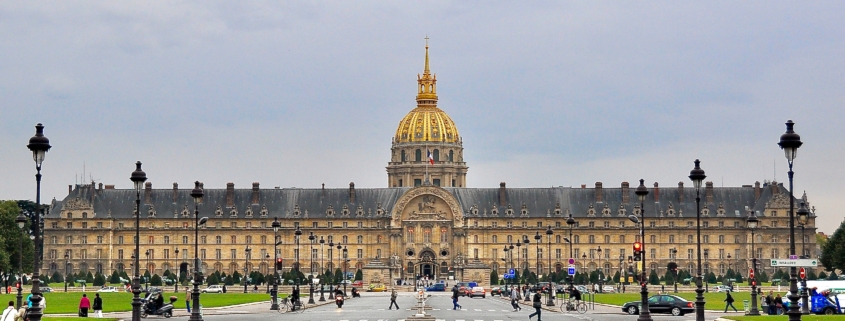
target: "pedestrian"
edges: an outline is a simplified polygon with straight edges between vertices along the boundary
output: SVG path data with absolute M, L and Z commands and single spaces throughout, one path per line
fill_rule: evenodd
M 96 318 L 101 318 L 103 317 L 102 312 L 103 309 L 102 304 L 102 300 L 99 294 L 100 293 L 95 293 L 95 299 L 93 300 L 92 309 L 94 312 Z
M 224 284 L 222 288 L 222 292 L 225 293 L 227 292 L 227 288 L 225 284 Z
M 188 287 L 185 287 L 185 292 L 186 294 L 185 299 L 187 311 L 189 313 L 191 313 L 191 306 L 192 294 Z
M 87 297 L 87 294 L 83 294 L 79 304 L 79 309 L 78 313 L 80 317 L 87 317 L 88 315 L 88 310 L 90 309 L 91 305 L 90 301 Z
M 3 312 L 2 317 L 0 317 L 0 321 L 14 321 L 18 314 L 18 313 L 15 308 L 15 304 L 14 301 L 9 301 L 8 306 Z
M 463 308 L 458 304 L 459 290 L 459 289 L 457 285 L 454 285 L 452 289 L 452 297 L 451 297 L 453 301 L 453 310 L 457 310 Z
M 780 294 L 777 294 L 774 300 L 775 304 L 775 309 L 774 314 L 780 314 L 780 313 L 783 308 L 783 300 Z
M 731 295 L 730 291 L 726 291 L 726 299 L 723 301 L 726 302 L 725 313 L 727 312 L 729 306 L 735 310 L 735 312 L 739 312 L 738 311 L 733 305 L 734 300 L 732 296 Z
M 767 313 L 770 315 L 775 315 L 775 304 L 774 300 L 773 291 L 770 291 L 768 295 L 765 297 L 765 301 L 764 301 L 767 307 Z
M 396 302 L 397 296 L 398 296 L 396 291 L 395 288 L 392 288 L 391 293 L 389 310 L 391 310 L 394 305 L 396 306 L 397 310 L 399 310 L 400 309 L 397 303 Z
M 16 315 L 15 321 L 26 321 L 27 307 L 26 305 L 21 305 L 17 312 L 17 317 Z
M 537 321 L 541 321 L 541 306 L 542 308 L 541 300 L 542 296 L 541 291 L 542 290 L 538 289 L 535 294 L 533 298 L 533 307 L 535 308 L 535 312 L 529 315 L 529 319 L 530 321 L 532 317 L 536 315 L 538 319 L 537 320 Z
M 521 307 L 519 305 L 519 292 L 514 289 L 511 287 L 510 295 L 512 307 L 514 308 L 513 312 L 521 311 Z

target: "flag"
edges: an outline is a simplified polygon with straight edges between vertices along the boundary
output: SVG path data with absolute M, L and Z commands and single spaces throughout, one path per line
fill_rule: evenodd
M 427 150 L 427 151 L 429 162 L 432 165 L 434 165 L 434 161 L 433 154 L 432 155 L 431 150 Z

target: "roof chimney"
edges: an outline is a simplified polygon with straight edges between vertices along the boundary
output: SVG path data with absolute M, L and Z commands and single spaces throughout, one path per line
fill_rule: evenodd
M 71 193 L 73 189 L 73 185 L 70 185 L 69 183 L 68 188 L 68 194 L 69 194 Z
M 586 184 L 581 184 L 581 189 L 586 189 Z
M 234 184 L 233 182 L 229 182 L 227 183 L 226 196 L 226 207 L 230 208 L 234 207 Z
M 351 203 L 355 203 L 356 201 L 356 197 L 355 186 L 354 182 L 350 182 L 349 187 L 349 202 Z
M 772 193 L 774 195 L 779 194 L 780 192 L 778 184 L 776 181 L 772 181 L 771 183 Z
M 499 206 L 503 206 L 507 205 L 507 196 L 506 183 L 504 182 L 500 182 L 499 194 L 498 195 Z
M 712 203 L 713 201 L 713 182 L 709 181 L 707 182 L 706 183 L 705 194 L 705 198 L 707 203 Z
M 654 202 L 659 202 L 659 189 L 658 182 L 654 182 L 653 187 Z
M 98 189 L 101 193 L 103 189 L 103 183 L 99 183 L 98 185 Z
M 252 185 L 252 203 L 250 204 L 259 204 L 260 199 L 259 186 L 259 182 L 253 182 Z
M 105 185 L 105 189 L 108 190 L 113 190 L 115 189 L 115 185 Z
M 762 191 L 761 189 L 760 182 L 759 181 L 755 181 L 754 188 L 755 201 L 759 199 L 761 195 Z
M 149 204 L 151 203 L 151 199 L 152 183 L 148 181 L 148 182 L 145 183 L 145 204 Z
M 627 182 L 622 182 L 621 186 L 622 192 L 622 203 L 625 204 L 629 203 L 629 183 Z
M 322 186 L 321 189 L 321 196 L 324 197 L 326 196 L 325 185 L 325 183 L 322 183 L 321 186 Z
M 678 183 L 678 200 L 680 204 L 683 204 L 684 202 L 684 185 L 683 181 L 682 181 Z
M 178 196 L 178 183 L 174 182 L 173 184 L 172 191 L 172 202 L 175 203 L 177 202 Z
M 596 182 L 595 185 L 595 199 L 597 203 L 599 203 L 603 202 L 603 191 L 602 182 Z

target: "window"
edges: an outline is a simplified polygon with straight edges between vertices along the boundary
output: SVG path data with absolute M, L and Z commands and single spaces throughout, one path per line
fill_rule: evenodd
M 574 235 L 573 238 L 574 238 L 573 243 L 577 244 L 580 243 L 580 235 Z
M 656 257 L 656 249 L 652 248 L 650 250 L 650 254 L 649 254 L 651 259 L 655 259 Z
M 625 221 L 620 221 L 619 223 L 619 227 L 622 228 L 626 227 L 625 226 Z
M 522 222 L 521 225 L 522 228 L 527 228 L 527 222 Z
M 724 259 L 725 257 L 725 250 L 723 249 L 719 249 L 719 251 L 718 258 L 720 259 Z
M 82 222 L 82 228 L 87 228 L 87 222 Z
M 123 250 L 121 249 L 119 250 L 118 251 L 118 258 L 119 260 L 123 260 L 124 258 Z
M 610 225 L 609 221 L 604 221 L 603 224 L 604 228 L 609 228 L 610 226 Z
M 595 243 L 595 239 L 594 235 L 589 235 L 588 238 L 588 243 L 592 244 Z M 592 256 L 591 257 L 592 259 Z
M 709 240 L 709 235 L 704 235 L 703 238 L 703 243 L 710 243 Z
M 610 238 L 612 238 L 608 235 L 605 235 L 604 238 L 604 243 L 611 243 Z
M 709 228 L 709 222 L 706 221 L 702 223 L 702 227 L 705 228 Z
M 328 222 L 327 225 L 328 228 L 333 228 L 333 222 Z
M 656 244 L 657 242 L 656 235 L 650 235 L 650 241 L 648 241 L 652 244 Z
M 718 224 L 719 228 L 723 228 L 724 227 L 724 223 L 723 221 L 719 221 Z
M 478 243 L 478 235 L 473 235 L 473 243 Z
M 362 259 L 363 257 L 363 249 L 357 249 L 357 257 L 358 259 Z
M 771 211 L 771 215 L 769 216 L 776 217 L 777 215 L 777 211 Z
M 72 222 L 67 222 L 67 229 L 72 229 L 73 227 L 73 226 Z
M 540 259 L 544 258 L 543 257 L 543 252 L 542 248 L 538 248 L 537 254 L 537 258 Z
M 777 221 L 772 221 L 771 223 L 771 227 L 773 228 L 777 228 Z
M 103 242 L 103 236 L 97 236 L 97 244 L 102 244 Z M 55 244 L 55 239 L 53 239 L 53 244 Z
M 475 259 L 478 259 L 478 249 L 473 249 L 473 254 Z
M 80 236 L 80 243 L 83 244 L 87 244 L 87 236 Z
M 408 228 L 407 231 L 407 236 L 406 234 L 407 239 L 406 242 L 409 243 L 414 243 L 414 228 Z
M 348 222 L 342 222 L 342 228 L 346 229 L 347 227 L 348 229 Z
M 363 244 L 363 237 L 362 235 L 358 235 L 357 238 L 357 243 L 359 244 Z
M 231 235 L 233 236 L 230 236 L 230 241 L 231 239 L 230 243 L 233 244 L 237 244 L 237 237 L 235 235 Z
M 420 179 L 414 179 L 414 186 L 417 187 L 422 185 L 422 180 Z M 411 263 L 410 261 L 409 263 Z
M 675 227 L 675 223 L 674 221 L 670 221 L 669 223 L 668 221 L 668 226 L 669 228 L 673 228 Z
M 738 235 L 734 235 L 734 243 L 740 243 L 740 236 Z
M 431 228 L 425 227 L 427 228 L 423 228 L 423 242 L 426 243 L 430 243 L 431 241 Z
M 342 243 L 347 244 L 348 244 L 348 237 L 347 235 L 343 235 L 342 238 Z
M 542 222 L 537 222 L 537 226 L 538 228 L 542 228 L 543 227 Z
M 655 228 L 656 226 L 656 222 L 652 221 L 650 222 L 649 223 L 649 227 L 651 228 Z
M 512 243 L 512 237 L 513 236 L 509 235 L 507 237 L 507 242 L 508 244 Z
M 205 258 L 206 260 L 206 251 L 205 249 L 201 249 L 200 252 L 200 258 L 204 260 Z
M 739 222 L 735 221 L 734 224 L 734 228 L 740 228 L 740 226 Z
M 440 234 L 440 242 L 445 243 L 449 242 L 448 241 L 448 229 L 445 227 L 441 227 Z M 496 236 L 493 236 L 494 240 L 494 243 L 496 243 Z
M 590 228 L 594 228 L 595 226 L 595 222 L 591 221 L 588 223 L 588 227 Z
M 508 229 L 513 228 L 513 223 L 511 221 L 507 221 L 509 222 L 506 222 L 506 225 Z
M 719 235 L 718 238 L 718 243 L 724 243 L 725 239 L 724 235 Z
M 687 259 L 693 259 L 693 249 L 688 249 L 687 252 Z
M 673 244 L 671 243 L 675 243 L 675 236 L 673 235 L 669 235 L 668 240 L 669 240 L 668 243 Z
M 555 249 L 555 259 L 561 259 L 562 257 L 562 253 L 561 249 Z
M 123 236 L 118 236 L 118 244 L 124 244 L 124 241 Z
M 222 259 L 222 254 L 220 249 L 215 249 L 215 258 L 218 260 Z
M 163 238 L 164 244 L 170 244 L 170 237 L 168 236 L 164 236 Z
M 491 223 L 491 225 L 493 228 L 497 228 L 497 224 L 498 225 L 496 221 L 495 221 Z
M 52 222 L 51 225 L 52 228 L 54 229 L 58 228 L 58 222 Z
M 421 151 L 420 149 L 416 149 L 415 152 L 415 161 L 417 162 L 421 162 L 422 160 L 422 156 Z
M 693 235 L 688 235 L 687 240 L 688 238 L 688 243 L 694 243 L 693 240 Z
M 312 222 L 312 228 L 318 228 L 318 223 L 316 222 Z
M 619 243 L 624 244 L 625 242 L 625 235 L 620 235 L 619 238 Z
M 363 222 L 359 221 L 357 223 L 357 227 L 359 228 L 363 228 Z
M 207 244 L 207 241 L 206 236 L 201 236 L 200 239 L 200 243 L 205 244 Z M 183 241 L 184 241 L 187 236 L 185 236 L 184 238 L 183 236 Z M 187 244 L 187 242 L 183 242 L 183 244 Z

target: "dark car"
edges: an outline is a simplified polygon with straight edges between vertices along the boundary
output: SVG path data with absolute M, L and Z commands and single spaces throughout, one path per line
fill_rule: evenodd
M 442 292 L 446 290 L 445 288 L 445 284 L 441 283 L 436 283 L 426 288 L 426 291 L 433 291 Z
M 694 313 L 694 304 L 691 302 L 677 296 L 671 295 L 654 295 L 648 299 L 649 309 L 650 313 L 669 313 L 675 316 L 680 316 L 686 313 Z M 640 301 L 634 301 L 623 304 L 622 311 L 632 315 L 639 314 L 639 311 L 641 303 Z
M 541 293 L 548 294 L 551 288 L 550 285 L 551 283 L 551 286 L 554 286 L 554 283 L 544 282 L 538 282 L 538 283 L 531 287 L 530 292 L 534 294 L 537 290 L 541 290 Z
M 491 296 L 496 296 L 496 295 L 509 297 L 510 295 L 510 288 L 506 286 L 501 286 L 503 287 L 495 287 L 491 289 Z

